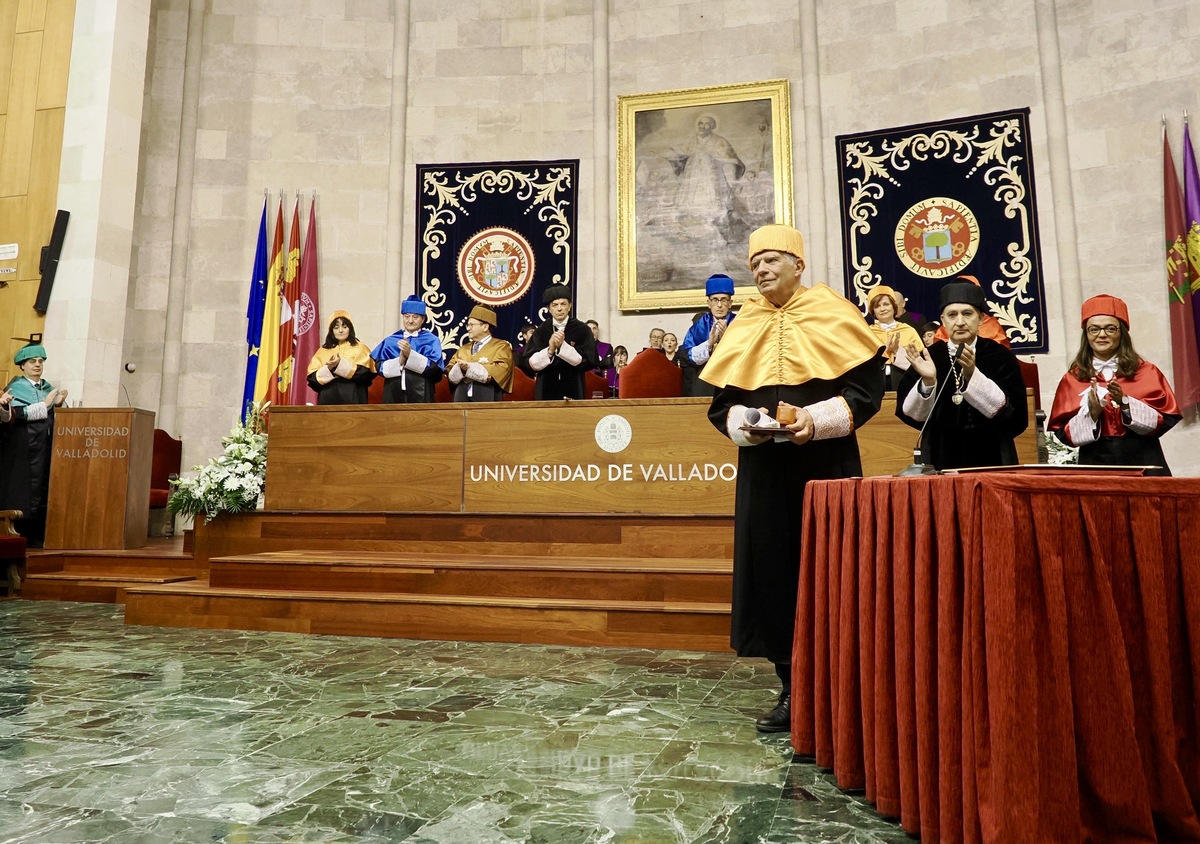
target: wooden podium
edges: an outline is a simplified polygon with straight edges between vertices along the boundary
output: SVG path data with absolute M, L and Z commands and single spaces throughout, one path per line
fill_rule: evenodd
M 149 512 L 149 495 L 153 450 L 154 412 L 132 408 L 59 408 L 55 413 L 45 548 L 50 549 L 122 549 L 143 547 L 146 543 Z

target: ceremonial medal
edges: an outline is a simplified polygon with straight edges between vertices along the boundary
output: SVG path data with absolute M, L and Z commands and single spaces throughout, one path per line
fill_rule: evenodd
M 963 402 L 963 397 L 961 393 L 954 393 L 952 397 L 952 401 L 955 405 L 959 405 Z

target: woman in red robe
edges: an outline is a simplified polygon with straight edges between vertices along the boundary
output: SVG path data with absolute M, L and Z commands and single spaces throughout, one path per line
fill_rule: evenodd
M 1066 444 L 1079 448 L 1079 463 L 1097 465 L 1161 465 L 1161 474 L 1170 474 L 1158 439 L 1182 418 L 1174 394 L 1162 371 L 1136 354 L 1129 332 L 1129 316 L 1126 304 L 1116 296 L 1100 295 L 1087 300 L 1082 306 L 1082 338 L 1076 358 L 1058 385 L 1047 428 Z

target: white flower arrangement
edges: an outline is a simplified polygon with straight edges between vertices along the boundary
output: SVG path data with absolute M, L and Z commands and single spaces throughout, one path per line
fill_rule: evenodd
M 269 402 L 251 404 L 245 424 L 234 425 L 229 436 L 222 438 L 223 454 L 210 460 L 207 466 L 194 466 L 195 477 L 171 481 L 176 486 L 168 501 L 168 508 L 171 513 L 193 518 L 202 514 L 210 521 L 223 513 L 238 513 L 255 509 L 262 494 L 265 480 L 267 444 L 266 423 Z
M 1078 463 L 1078 449 L 1067 445 L 1051 432 L 1047 431 L 1044 436 L 1048 455 L 1048 464 L 1053 465 L 1073 465 Z

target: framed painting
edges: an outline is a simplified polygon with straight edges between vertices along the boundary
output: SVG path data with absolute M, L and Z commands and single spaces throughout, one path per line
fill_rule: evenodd
M 619 309 L 627 311 L 652 311 L 703 307 L 705 279 L 721 271 L 734 279 L 737 299 L 755 291 L 745 255 L 750 232 L 767 223 L 792 223 L 792 164 L 788 80 L 762 82 L 618 97 L 618 239 Z

